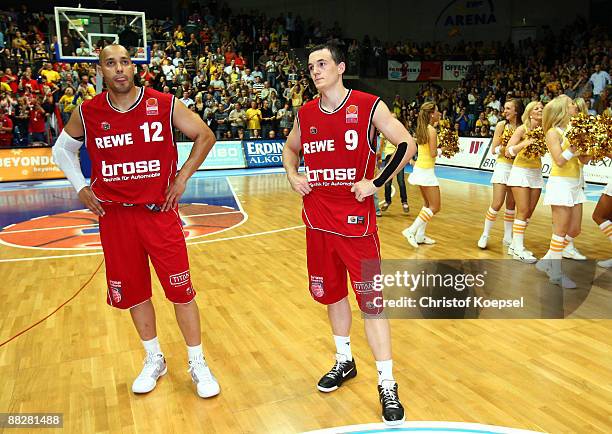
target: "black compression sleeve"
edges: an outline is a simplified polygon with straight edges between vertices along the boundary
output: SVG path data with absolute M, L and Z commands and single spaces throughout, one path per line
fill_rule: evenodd
M 403 159 L 407 151 L 408 145 L 406 142 L 401 142 L 403 143 L 398 144 L 395 152 L 392 158 L 378 177 L 373 180 L 374 185 L 378 188 L 384 185 L 393 174 Z

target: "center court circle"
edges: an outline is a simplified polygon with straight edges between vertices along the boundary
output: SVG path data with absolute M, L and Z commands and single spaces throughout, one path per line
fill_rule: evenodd
M 376 423 L 345 426 L 309 431 L 303 434 L 344 434 L 353 433 L 357 434 L 408 433 L 435 434 L 540 434 L 540 432 L 507 427 L 465 422 L 427 421 L 407 421 L 400 425 L 392 427 L 387 426 L 382 423 Z
M 50 250 L 82 250 L 101 249 L 98 226 L 98 217 L 86 209 L 82 209 L 50 215 L 37 217 L 5 227 L 0 232 L 0 243 L 10 246 L 22 248 Z M 185 235 L 187 241 L 231 229 L 243 223 L 246 219 L 246 215 L 242 210 L 224 206 L 193 203 L 180 203 L 179 210 Z

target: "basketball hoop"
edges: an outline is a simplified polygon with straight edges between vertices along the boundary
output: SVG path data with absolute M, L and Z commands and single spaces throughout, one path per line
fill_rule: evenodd
M 150 64 L 150 48 L 147 43 L 145 12 L 63 7 L 55 7 L 54 11 L 57 42 L 56 47 L 57 58 L 60 62 L 71 63 L 98 63 L 99 55 L 102 48 L 109 44 L 120 44 L 126 47 L 134 64 Z M 96 78 L 96 90 L 98 94 L 102 89 L 102 75 L 97 71 Z M 71 42 L 73 39 L 79 42 L 80 48 L 73 47 Z M 65 52 L 65 48 L 73 48 L 72 52 Z M 68 44 L 64 46 L 64 37 Z

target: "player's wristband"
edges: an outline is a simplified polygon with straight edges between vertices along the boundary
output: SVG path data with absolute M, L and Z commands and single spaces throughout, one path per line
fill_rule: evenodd
M 510 155 L 514 157 L 516 156 L 516 151 L 515 153 L 514 148 L 515 147 L 512 146 L 508 147 L 508 151 Z
M 398 144 L 396 150 L 391 159 L 379 176 L 373 180 L 373 184 L 378 188 L 384 185 L 388 180 L 394 173 L 399 166 L 405 155 L 407 151 L 408 144 L 405 142 L 401 142 L 403 143 Z
M 574 157 L 574 153 L 572 152 L 568 149 L 566 149 L 566 150 L 562 152 L 561 157 L 568 161 L 572 159 Z
M 494 153 L 493 151 L 493 155 L 497 156 L 500 155 L 501 151 L 501 146 L 497 146 L 499 147 L 496 147 Z

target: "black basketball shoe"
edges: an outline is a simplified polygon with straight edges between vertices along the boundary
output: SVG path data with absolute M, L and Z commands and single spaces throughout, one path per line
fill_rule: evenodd
M 404 409 L 399 399 L 398 392 L 398 386 L 396 382 L 388 380 L 384 380 L 382 385 L 378 385 L 379 398 L 382 405 L 382 419 L 385 424 L 390 425 L 399 425 L 403 423 L 405 418 Z
M 331 370 L 320 379 L 317 386 L 318 390 L 325 392 L 331 392 L 339 388 L 344 381 L 355 377 L 357 373 L 356 368 L 355 360 L 348 361 L 344 355 L 336 354 L 336 362 Z

